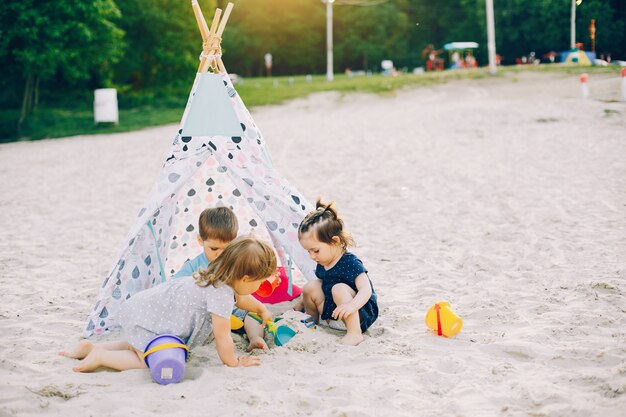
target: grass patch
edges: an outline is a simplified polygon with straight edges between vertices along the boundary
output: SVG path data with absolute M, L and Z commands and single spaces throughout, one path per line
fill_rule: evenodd
M 44 104 L 23 123 L 21 131 L 17 132 L 18 109 L 0 110 L 0 143 L 24 140 L 31 140 L 89 134 L 124 132 L 160 125 L 179 122 L 182 116 L 191 86 L 191 79 L 189 84 L 171 85 L 160 88 L 132 92 L 122 87 L 118 91 L 120 125 L 94 125 L 91 93 L 79 92 L 74 100 L 66 97 L 62 103 Z M 247 107 L 277 104 L 319 92 L 332 91 L 343 93 L 361 92 L 387 95 L 406 87 L 423 87 L 455 80 L 485 78 L 489 76 L 488 68 L 437 72 L 421 74 L 401 74 L 396 77 L 375 74 L 371 76 L 355 76 L 337 75 L 332 83 L 327 82 L 323 75 L 313 76 L 309 83 L 305 76 L 261 78 L 245 78 L 236 88 Z M 615 67 L 586 67 L 557 64 L 550 65 L 502 67 L 498 69 L 498 77 L 509 73 L 516 82 L 518 72 L 553 72 L 569 75 L 578 75 L 584 72 L 591 74 L 606 74 L 618 71 Z M 539 124 L 556 121 L 549 119 L 538 119 Z
M 335 76 L 334 82 L 327 82 L 324 76 L 313 76 L 311 82 L 307 82 L 305 76 L 262 78 L 256 78 L 246 79 L 235 87 L 246 105 L 251 107 L 269 104 L 277 104 L 297 98 L 305 97 L 313 93 L 332 91 L 343 93 L 362 92 L 366 93 L 383 94 L 393 92 L 404 87 L 418 86 L 426 86 L 446 82 L 454 79 L 471 78 L 481 78 L 487 75 L 486 71 L 476 70 L 465 72 L 444 72 L 421 74 L 401 74 L 396 77 L 379 75 L 365 76 L 354 76 L 350 78 L 344 75 Z
M 108 124 L 94 125 L 93 110 L 84 108 L 70 109 L 41 108 L 31 117 L 26 120 L 19 135 L 16 130 L 16 121 L 19 116 L 18 111 L 8 112 L 4 111 L 0 112 L 0 124 L 4 128 L 0 137 L 0 142 L 24 141 L 69 136 L 91 134 L 112 133 L 130 131 L 163 124 L 174 123 L 180 119 L 183 111 L 179 108 L 162 108 L 156 109 L 149 106 L 145 106 L 132 109 L 119 109 L 120 125 Z
M 619 111 L 612 109 L 604 109 L 604 116 L 606 117 L 610 117 L 614 115 L 619 115 L 620 113 Z
M 89 134 L 124 132 L 160 125 L 179 122 L 183 114 L 191 85 L 183 85 L 135 92 L 127 92 L 122 89 L 118 90 L 119 112 L 120 125 L 93 125 L 93 106 L 91 101 L 81 96 L 72 104 L 65 100 L 62 104 L 52 105 L 41 105 L 36 112 L 25 121 L 20 132 L 16 131 L 19 110 L 0 110 L 0 143 L 25 140 L 31 140 Z M 250 107 L 280 103 L 319 92 L 336 91 L 343 93 L 364 92 L 383 94 L 393 93 L 397 89 L 409 86 L 423 86 L 446 82 L 455 79 L 484 77 L 488 72 L 480 70 L 431 73 L 418 75 L 412 74 L 402 74 L 396 77 L 379 75 L 347 77 L 339 74 L 332 83 L 327 82 L 324 76 L 313 76 L 309 83 L 305 76 L 261 78 L 246 78 L 235 87 L 246 105 Z M 154 106 L 147 103 L 159 103 Z

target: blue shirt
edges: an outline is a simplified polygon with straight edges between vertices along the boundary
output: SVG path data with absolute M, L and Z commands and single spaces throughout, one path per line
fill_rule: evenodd
M 206 269 L 210 262 L 202 251 L 198 256 L 190 260 L 186 261 L 178 272 L 171 277 L 173 278 L 177 278 L 185 276 L 190 276 L 194 273 L 200 269 Z

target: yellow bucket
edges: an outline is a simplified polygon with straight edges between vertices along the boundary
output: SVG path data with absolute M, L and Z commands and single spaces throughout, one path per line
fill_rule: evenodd
M 460 331 L 463 325 L 462 319 L 453 312 L 448 302 L 443 301 L 435 304 L 428 310 L 425 318 L 425 322 L 428 327 L 440 336 L 448 337 L 452 337 Z
M 238 330 L 244 327 L 244 322 L 238 317 L 234 315 L 232 315 L 231 314 L 230 319 L 231 330 Z

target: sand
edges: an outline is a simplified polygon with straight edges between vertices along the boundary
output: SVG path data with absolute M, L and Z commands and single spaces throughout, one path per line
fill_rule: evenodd
M 591 98 L 581 99 L 577 76 L 527 73 L 480 80 L 464 80 L 429 88 L 405 90 L 391 96 L 322 94 L 280 105 L 253 109 L 252 114 L 268 142 L 276 167 L 310 199 L 333 199 L 358 245 L 353 251 L 364 260 L 380 299 L 381 315 L 359 347 L 341 346 L 336 330 L 298 326 L 297 314 L 286 314 L 300 333 L 286 345 L 262 354 L 262 367 L 230 369 L 221 364 L 212 342 L 195 350 L 182 383 L 164 386 L 154 383 L 146 370 L 81 374 L 71 372 L 75 361 L 55 354 L 78 341 L 100 286 L 160 168 L 177 126 L 171 125 L 123 134 L 77 137 L 0 145 L 0 231 L 0 334 L 0 416 L 353 416 L 623 416 L 626 400 L 626 105 L 619 99 L 619 78 L 611 75 L 591 77 Z M 423 323 L 429 306 L 446 299 L 465 323 L 462 331 L 451 340 L 434 335 Z M 290 303 L 272 306 L 275 314 L 288 310 Z M 243 353 L 244 342 L 236 336 L 236 346 Z

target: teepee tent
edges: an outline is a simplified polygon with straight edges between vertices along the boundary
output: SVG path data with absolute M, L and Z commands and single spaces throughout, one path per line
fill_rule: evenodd
M 294 265 L 307 280 L 314 279 L 314 263 L 300 246 L 297 238 L 298 224 L 312 207 L 295 188 L 274 169 L 262 135 L 232 84 L 221 59 L 221 36 L 233 5 L 229 3 L 223 16 L 218 8 L 209 30 L 196 0 L 191 1 L 203 39 L 203 51 L 200 64 L 179 129 L 163 167 L 122 247 L 117 260 L 102 284 L 98 298 L 89 316 L 84 336 L 98 335 L 115 328 L 115 317 L 120 305 L 134 294 L 168 280 L 172 274 L 179 270 L 185 261 L 196 256 L 201 250 L 195 241 L 198 216 L 205 208 L 224 206 L 232 208 L 238 218 L 240 227 L 239 234 L 252 233 L 261 238 L 272 242 L 283 265 Z

